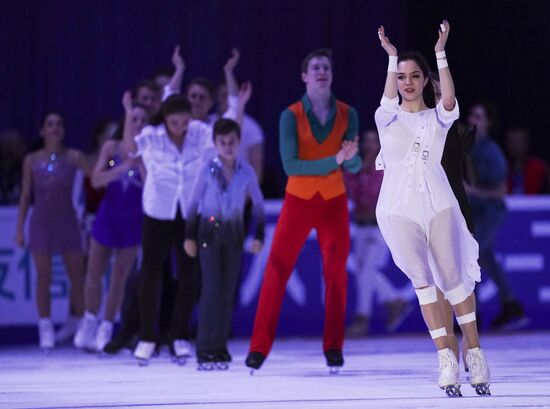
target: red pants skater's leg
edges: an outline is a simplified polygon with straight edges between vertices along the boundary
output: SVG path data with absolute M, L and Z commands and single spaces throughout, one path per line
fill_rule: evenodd
M 274 339 L 287 282 L 294 267 L 301 249 L 313 225 L 315 210 L 310 207 L 308 201 L 287 194 L 283 206 L 277 225 L 262 284 L 250 347 L 250 352 L 260 352 L 265 355 L 269 353 Z
M 326 201 L 326 207 L 316 227 L 320 247 L 323 259 L 323 274 L 325 285 L 325 315 L 323 345 L 323 350 L 326 351 L 331 349 L 342 350 L 344 339 L 347 289 L 347 279 L 346 264 L 350 248 L 349 219 L 347 203 L 347 197 L 345 194 L 336 198 Z

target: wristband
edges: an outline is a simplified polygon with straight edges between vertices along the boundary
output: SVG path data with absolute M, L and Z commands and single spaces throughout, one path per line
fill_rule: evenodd
M 396 56 L 389 56 L 388 67 L 387 71 L 389 72 L 393 72 L 397 73 L 397 65 L 398 57 Z
M 437 59 L 439 59 L 446 58 L 446 54 L 444 49 L 443 51 L 436 52 L 435 54 Z
M 443 68 L 448 67 L 448 63 L 446 58 L 440 58 L 442 59 L 437 59 L 437 66 L 438 70 Z

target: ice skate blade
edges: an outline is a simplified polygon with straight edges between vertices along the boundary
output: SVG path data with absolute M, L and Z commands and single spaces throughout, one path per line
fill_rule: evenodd
M 472 384 L 472 386 L 474 389 L 477 395 L 482 396 L 491 396 L 490 387 L 489 389 L 490 384 L 486 383 L 481 383 L 479 384 Z
M 254 376 L 256 370 L 254 368 L 250 368 L 249 372 L 250 376 Z
M 172 362 L 176 363 L 178 366 L 182 366 L 186 365 L 188 357 L 184 356 L 175 356 L 172 358 Z
M 332 375 L 338 375 L 340 371 L 340 367 L 338 366 L 330 366 L 329 369 L 329 374 Z
M 148 359 L 140 358 L 136 358 L 139 367 L 144 367 L 148 366 L 149 362 L 149 360 Z
M 229 368 L 229 364 L 225 362 L 217 362 L 216 365 L 216 369 L 219 370 L 228 370 Z
M 47 356 L 51 355 L 52 353 L 53 348 L 51 347 L 45 347 L 41 348 L 42 353 Z
M 199 363 L 197 367 L 197 370 L 200 371 L 211 371 L 215 369 L 215 365 L 212 363 Z
M 448 397 L 454 398 L 457 397 L 462 397 L 462 394 L 460 389 L 462 385 L 455 384 L 457 385 L 449 385 L 441 387 L 442 390 L 444 390 Z

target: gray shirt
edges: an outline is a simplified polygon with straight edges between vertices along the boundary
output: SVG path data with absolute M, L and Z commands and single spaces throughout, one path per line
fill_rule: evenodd
M 200 241 L 203 245 L 209 241 L 232 241 L 244 239 L 244 226 L 243 215 L 247 197 L 252 198 L 252 211 L 255 224 L 255 238 L 263 241 L 265 220 L 263 195 L 260 189 L 256 175 L 252 167 L 244 161 L 238 159 L 235 166 L 235 171 L 229 183 L 223 175 L 223 162 L 217 157 L 208 162 L 198 175 L 187 209 L 186 232 L 186 238 Z

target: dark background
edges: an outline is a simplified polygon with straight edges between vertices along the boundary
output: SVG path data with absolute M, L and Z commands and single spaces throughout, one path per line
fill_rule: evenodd
M 334 48 L 334 93 L 358 109 L 362 129 L 373 126 L 373 115 L 381 95 L 387 64 L 386 54 L 380 47 L 376 32 L 378 24 L 384 24 L 392 41 L 401 50 L 418 49 L 435 65 L 433 51 L 439 23 L 444 17 L 450 21 L 452 31 L 446 48 L 463 116 L 471 104 L 480 98 L 494 101 L 501 111 L 503 125 L 525 124 L 533 131 L 536 154 L 550 160 L 547 124 L 550 113 L 546 99 L 550 93 L 550 77 L 546 76 L 550 51 L 550 5 L 545 1 L 465 1 L 269 0 L 110 1 L 104 0 L 0 0 L 0 128 L 13 127 L 20 129 L 30 141 L 37 138 L 40 117 L 48 110 L 58 109 L 65 115 L 68 145 L 88 149 L 94 123 L 105 117 L 118 118 L 122 113 L 120 99 L 124 90 L 168 65 L 174 45 L 180 43 L 187 67 L 185 81 L 202 74 L 217 82 L 221 77 L 221 68 L 233 44 L 241 50 L 242 58 L 237 70 L 238 79 L 254 81 L 254 95 L 248 110 L 263 126 L 266 137 L 266 178 L 263 189 L 268 196 L 281 196 L 285 182 L 278 155 L 277 124 L 280 111 L 301 96 L 304 91 L 300 78 L 300 62 L 307 52 L 322 46 Z

